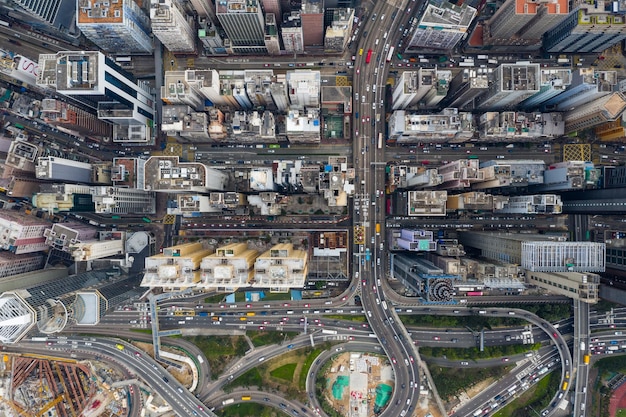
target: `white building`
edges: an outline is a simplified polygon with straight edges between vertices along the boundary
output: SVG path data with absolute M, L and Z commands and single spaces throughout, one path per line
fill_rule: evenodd
M 79 183 L 89 183 L 94 182 L 92 178 L 92 164 L 51 156 L 46 157 L 41 157 L 37 158 L 37 165 L 35 171 L 36 178 L 41 179 L 59 181 L 69 181 Z
M 201 272 L 201 285 L 207 288 L 213 289 L 218 291 L 229 292 L 235 291 L 239 288 L 249 286 L 249 282 L 254 278 L 254 266 L 256 258 L 258 254 L 257 250 L 248 249 L 246 243 L 233 243 L 216 249 L 216 253 L 203 258 L 200 268 Z
M 494 81 L 488 93 L 482 97 L 478 105 L 478 109 L 483 110 L 501 110 L 515 106 L 530 97 L 539 92 L 541 79 L 540 74 L 540 64 L 524 63 L 506 63 L 498 66 L 494 72 Z
M 193 52 L 196 50 L 195 45 L 195 26 L 192 20 L 188 19 L 181 5 L 178 1 L 166 0 L 151 0 L 150 11 L 151 27 L 153 33 L 170 52 Z
M 514 196 L 509 197 L 508 201 L 502 208 L 494 209 L 494 212 L 505 213 L 530 214 L 560 214 L 562 211 L 562 203 L 559 195 L 551 194 L 542 194 L 538 195 Z
M 413 48 L 420 49 L 452 49 L 465 36 L 467 36 L 467 31 L 477 13 L 476 9 L 465 4 L 457 5 L 446 1 L 440 2 L 436 2 L 431 1 L 426 7 L 414 32 L 409 42 L 409 49 Z
M 320 107 L 320 94 L 321 76 L 320 71 L 306 70 L 296 70 L 286 72 L 287 89 L 291 108 L 301 109 L 311 107 Z
M 108 186 L 94 186 L 92 189 L 94 207 L 96 213 L 111 214 L 124 214 L 128 213 L 139 214 L 154 214 L 156 211 L 156 194 L 152 191 L 131 188 L 127 188 Z
M 292 288 L 302 288 L 308 275 L 308 255 L 306 250 L 298 250 L 294 249 L 292 244 L 286 243 L 276 245 L 258 257 L 254 265 L 255 275 L 254 287 L 263 288 L 268 288 L 273 292 L 285 292 Z
M 114 240 L 105 240 L 82 242 L 74 244 L 70 248 L 72 256 L 76 262 L 83 261 L 89 261 L 106 258 L 112 256 L 122 255 L 124 252 L 124 247 L 125 243 L 123 239 L 118 239 Z
M 473 137 L 474 131 L 473 114 L 466 112 L 460 112 L 455 108 L 447 108 L 442 110 L 439 114 L 416 114 L 408 113 L 402 110 L 394 111 L 391 115 L 388 122 L 389 132 L 389 140 L 394 140 L 398 143 L 438 142 L 439 143 L 455 141 L 463 141 Z
M 45 230 L 50 226 L 50 223 L 33 216 L 27 216 L 11 211 L 0 211 L 0 249 L 6 250 L 18 254 L 28 253 L 46 250 L 48 249 L 44 235 Z
M 521 265 L 525 270 L 540 272 L 604 272 L 606 259 L 606 246 L 604 243 L 586 242 L 557 242 L 535 241 L 523 241 L 521 244 Z
M 179 245 L 163 249 L 163 253 L 145 258 L 145 273 L 141 285 L 142 287 L 159 288 L 166 290 L 177 290 L 182 288 L 195 287 L 199 286 L 200 276 L 200 265 L 203 258 L 213 253 L 211 250 L 204 249 L 201 243 L 196 242 Z
M 297 110 L 289 110 L 285 120 L 286 127 L 285 132 L 288 138 L 291 143 L 319 143 L 321 139 L 321 131 L 319 109 L 317 108 L 309 108 L 305 111 Z
M 101 52 L 91 51 L 62 51 L 55 54 L 40 54 L 39 59 L 40 71 L 36 82 L 40 87 L 54 88 L 58 93 L 70 96 L 88 106 L 97 109 L 98 118 L 109 122 L 114 125 L 114 141 L 123 142 L 148 142 L 151 138 L 151 132 L 149 128 L 154 120 L 154 98 L 147 88 L 141 87 L 112 61 Z

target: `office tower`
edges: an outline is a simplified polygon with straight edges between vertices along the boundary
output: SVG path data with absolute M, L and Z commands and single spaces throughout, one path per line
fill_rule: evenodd
M 532 239 L 525 239 L 521 241 L 521 267 L 529 271 L 542 272 L 605 272 L 606 246 L 604 243 L 588 242 L 549 242 L 544 240 L 536 241 L 532 241 Z
M 305 48 L 323 46 L 324 39 L 324 0 L 302 0 L 301 17 L 303 33 L 304 35 L 303 40 Z
M 152 53 L 153 49 L 152 41 L 150 37 L 150 20 L 140 7 L 132 0 L 104 1 L 78 0 L 76 25 L 86 37 L 105 51 L 113 53 Z
M 542 68 L 540 71 L 540 87 L 538 92 L 520 103 L 520 107 L 530 110 L 533 110 L 541 106 L 549 100 L 563 93 L 571 85 L 572 79 L 572 70 L 568 68 Z
M 256 258 L 254 266 L 255 273 L 253 286 L 260 288 L 269 288 L 270 292 L 286 292 L 292 288 L 302 288 L 308 275 L 308 251 L 295 249 L 292 243 L 282 243 L 276 245 Z
M 236 53 L 266 53 L 265 40 L 265 20 L 258 0 L 217 0 L 217 10 L 216 15 L 230 42 L 232 50 Z
M 416 71 L 409 71 L 403 72 L 399 81 L 393 91 L 392 96 L 392 107 L 394 110 L 401 109 L 417 104 L 430 92 L 437 87 L 438 78 L 436 69 L 428 68 L 421 68 Z
M 511 196 L 503 206 L 499 208 L 494 208 L 493 212 L 502 213 L 531 214 L 561 214 L 562 210 L 562 203 L 559 195 L 551 194 L 539 194 L 537 195 Z
M 395 142 L 400 143 L 440 142 L 456 140 L 469 139 L 473 136 L 475 127 L 472 114 L 467 112 L 459 112 L 454 108 L 446 108 L 437 114 L 419 114 L 409 113 L 403 110 L 394 111 L 389 118 L 388 127 L 388 139 Z
M 14 279 L 2 283 L 0 287 L 0 343 L 6 344 L 17 343 L 32 330 L 51 335 L 62 331 L 68 323 L 85 324 L 93 325 L 97 324 L 106 311 L 141 295 L 136 289 L 139 277 L 135 275 L 129 276 L 119 274 L 119 270 L 99 270 L 68 276 L 66 268 L 48 268 L 44 270 L 28 272 L 20 275 L 24 279 L 18 280 Z
M 200 266 L 201 274 L 201 286 L 223 292 L 230 292 L 235 291 L 239 288 L 249 286 L 249 282 L 254 278 L 254 267 L 255 261 L 258 255 L 258 251 L 248 248 L 246 243 L 232 243 L 227 245 L 217 248 L 215 253 L 203 258 Z
M 300 70 L 288 71 L 286 75 L 286 79 L 289 98 L 291 108 L 303 109 L 310 107 L 319 107 L 320 103 L 321 71 L 305 70 Z
M 98 231 L 94 226 L 76 222 L 71 222 L 67 223 L 54 223 L 51 228 L 47 228 L 44 232 L 44 236 L 46 237 L 46 244 L 55 249 L 65 252 L 69 252 L 71 247 L 84 241 L 94 240 L 96 238 Z
M 93 168 L 91 164 L 63 158 L 48 156 L 50 157 L 41 157 L 37 158 L 37 165 L 35 168 L 35 174 L 38 179 L 61 181 L 69 181 L 79 183 L 92 183 L 92 172 Z
M 65 0 L 13 0 L 12 2 L 28 11 L 31 15 L 52 25 L 58 17 L 60 10 L 64 9 L 63 4 Z
M 332 20 L 330 24 L 326 29 L 324 45 L 325 51 L 343 52 L 346 48 L 352 34 L 354 15 L 354 9 L 334 9 L 332 12 Z
M 198 37 L 206 54 L 211 55 L 226 55 L 227 51 L 224 46 L 224 42 L 214 23 L 206 18 L 199 17 L 198 22 Z
M 220 170 L 209 168 L 201 163 L 187 162 L 179 162 L 179 157 L 153 156 L 147 160 L 143 173 L 145 189 L 157 192 L 206 192 L 210 190 L 223 190 L 228 179 L 228 175 Z
M 128 213 L 139 214 L 154 214 L 156 211 L 156 195 L 153 191 L 130 188 L 126 188 L 107 186 L 95 186 L 91 188 L 95 212 L 105 214 L 124 214 Z
M 408 44 L 408 50 L 417 49 L 431 49 L 448 50 L 454 48 L 461 39 L 467 35 L 467 31 L 477 13 L 476 9 L 465 4 L 459 5 L 454 4 L 447 1 L 430 1 L 421 17 L 417 26 Z
M 91 51 L 63 51 L 55 54 L 41 54 L 39 58 L 39 71 L 37 83 L 41 87 L 54 88 L 58 93 L 70 96 L 82 102 L 97 111 L 99 119 L 104 120 L 114 125 L 114 131 L 113 142 L 148 142 L 152 138 L 150 129 L 154 119 L 154 98 L 147 88 L 140 87 L 135 80 L 101 52 Z
M 620 8 L 619 3 L 605 2 L 580 2 L 560 23 L 543 34 L 543 49 L 550 53 L 578 53 L 586 54 L 599 53 L 616 44 L 626 39 L 626 21 L 623 14 L 623 10 L 614 10 L 613 7 Z
M 487 44 L 508 45 L 532 45 L 540 42 L 543 34 L 566 18 L 569 12 L 569 6 L 567 0 L 506 0 L 489 20 L 485 26 L 485 40 Z
M 620 118 L 626 109 L 626 96 L 620 92 L 615 92 L 609 95 L 597 98 L 591 102 L 587 102 L 584 106 L 580 106 L 565 113 L 565 133 L 569 133 L 593 127 L 606 122 L 615 121 Z
M 0 249 L 19 254 L 31 253 L 46 250 L 48 246 L 45 241 L 44 232 L 50 225 L 50 222 L 31 216 L 27 216 L 11 211 L 0 211 Z
M 482 72 L 481 69 L 471 69 L 465 68 L 454 77 L 450 83 L 449 92 L 442 102 L 445 107 L 457 108 L 462 110 L 466 109 L 466 104 L 468 109 L 473 108 L 473 101 L 488 90 L 489 82 L 486 72 Z
M 280 55 L 280 37 L 275 15 L 270 13 L 265 15 L 265 44 L 267 51 L 269 55 Z
M 34 253 L 15 254 L 10 252 L 0 251 L 0 278 L 10 277 L 12 276 L 37 270 L 42 268 L 44 264 L 44 254 Z
M 296 53 L 304 53 L 304 37 L 301 16 L 300 11 L 293 11 L 290 13 L 284 15 L 283 21 L 281 27 L 281 35 L 285 51 Z
M 215 22 L 216 17 L 215 10 L 215 5 L 213 0 L 189 0 L 192 6 L 200 18 L 206 18 L 211 23 Z
M 564 91 L 543 103 L 544 109 L 563 111 L 567 111 L 580 106 L 595 99 L 611 94 L 615 89 L 618 82 L 616 71 L 598 71 L 593 68 L 577 69 L 573 72 L 570 86 Z
M 200 242 L 192 242 L 174 246 L 163 249 L 163 253 L 145 258 L 145 273 L 141 285 L 142 287 L 159 288 L 165 291 L 170 291 L 190 287 L 196 287 L 200 285 L 200 266 L 203 258 L 212 254 L 213 250 L 205 249 Z
M 203 112 L 194 112 L 189 106 L 181 105 L 169 105 L 162 107 L 161 130 L 169 136 L 174 137 L 179 136 L 194 141 L 210 141 L 208 113 Z
M 195 26 L 190 18 L 188 18 L 178 0 L 151 0 L 150 9 L 150 16 L 153 33 L 169 51 L 173 52 L 190 53 L 196 51 L 195 40 Z
M 540 64 L 521 63 L 503 64 L 499 65 L 494 73 L 494 81 L 488 93 L 482 96 L 477 109 L 484 110 L 488 110 L 492 109 L 496 110 L 509 108 L 515 106 L 521 102 L 539 91 L 540 75 Z
M 452 72 L 448 70 L 435 70 L 435 82 L 433 88 L 431 88 L 421 100 L 419 104 L 426 108 L 433 108 L 438 107 L 440 102 L 447 96 L 452 78 Z
M 273 14 L 277 19 L 281 17 L 282 15 L 282 9 L 279 0 L 261 0 L 263 8 L 264 11 L 266 15 L 269 14 Z

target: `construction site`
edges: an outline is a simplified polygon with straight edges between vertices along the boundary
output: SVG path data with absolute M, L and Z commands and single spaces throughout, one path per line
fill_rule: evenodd
M 35 417 L 76 417 L 88 415 L 109 416 L 127 416 L 127 393 L 117 392 L 127 390 L 110 389 L 112 381 L 118 380 L 123 376 L 103 363 L 76 361 L 39 355 L 25 354 L 20 355 L 4 354 L 0 366 L 0 415 L 6 416 Z

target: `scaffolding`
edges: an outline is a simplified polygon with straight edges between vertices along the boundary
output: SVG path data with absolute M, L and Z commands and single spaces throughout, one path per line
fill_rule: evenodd
M 587 242 L 562 242 L 530 241 L 528 242 L 522 242 L 521 261 L 521 266 L 528 271 L 541 272 L 605 272 L 606 250 L 606 245 L 603 243 Z

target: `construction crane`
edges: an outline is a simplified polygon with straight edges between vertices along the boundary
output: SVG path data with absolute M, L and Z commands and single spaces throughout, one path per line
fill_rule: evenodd
M 54 399 L 45 404 L 43 408 L 37 413 L 36 417 L 40 417 L 44 415 L 47 411 L 63 400 L 64 398 L 65 392 L 64 395 L 60 395 L 58 396 Z

